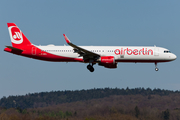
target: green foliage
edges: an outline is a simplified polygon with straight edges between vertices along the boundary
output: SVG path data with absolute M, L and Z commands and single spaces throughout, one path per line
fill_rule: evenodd
M 166 109 L 166 110 L 162 112 L 163 118 L 165 120 L 169 120 L 170 116 L 170 114 L 169 109 Z
M 75 116 L 77 116 L 77 112 L 75 110 L 74 115 Z
M 65 116 L 63 112 L 61 111 L 60 110 L 58 114 L 61 118 L 65 118 Z
M 22 112 L 22 114 L 24 114 L 28 113 L 26 109 L 25 108 Z
M 72 113 L 67 111 L 66 110 L 65 114 L 67 117 L 72 116 Z
M 19 113 L 22 113 L 23 110 L 19 107 L 16 108 Z
M 50 112 L 44 113 L 41 114 L 49 117 L 56 117 L 65 118 L 72 117 L 72 112 L 66 111 L 65 113 L 62 111 L 56 112 L 52 111 L 48 111 Z
M 135 115 L 137 119 L 139 117 L 140 111 L 137 105 L 135 108 Z

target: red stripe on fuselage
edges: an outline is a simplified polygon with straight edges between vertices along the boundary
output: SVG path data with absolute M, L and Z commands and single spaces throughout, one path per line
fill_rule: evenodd
M 60 62 L 83 62 L 85 61 L 81 58 L 73 58 L 60 56 L 56 55 L 43 51 L 35 46 L 33 45 L 29 46 L 27 46 L 23 48 L 20 48 L 24 51 L 22 52 L 21 52 L 7 48 L 4 49 L 4 51 L 9 52 L 14 54 L 23 56 L 36 59 L 41 60 L 47 61 Z
M 132 62 L 137 63 L 135 62 L 146 63 L 152 63 L 165 62 L 169 62 L 173 60 L 136 60 L 130 59 L 132 60 L 117 60 L 114 62 Z

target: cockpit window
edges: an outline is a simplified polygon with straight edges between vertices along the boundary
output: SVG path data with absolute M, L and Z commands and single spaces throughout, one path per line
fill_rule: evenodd
M 165 49 L 164 53 L 172 53 L 170 51 L 166 50 Z

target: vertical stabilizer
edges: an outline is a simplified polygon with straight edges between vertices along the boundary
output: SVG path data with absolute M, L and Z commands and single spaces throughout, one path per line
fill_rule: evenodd
M 10 36 L 10 37 L 12 44 L 13 47 L 18 48 L 20 49 L 25 47 L 26 46 L 31 45 L 31 43 L 21 31 L 16 25 L 17 24 L 11 23 L 7 23 L 8 28 Z

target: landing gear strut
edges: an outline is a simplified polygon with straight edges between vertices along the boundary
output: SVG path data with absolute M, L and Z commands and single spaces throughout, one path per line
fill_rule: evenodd
M 87 65 L 87 69 L 91 72 L 94 72 L 93 64 L 93 62 L 91 66 L 91 64 Z
M 157 68 L 157 63 L 155 63 L 155 71 L 156 71 L 160 70 Z

